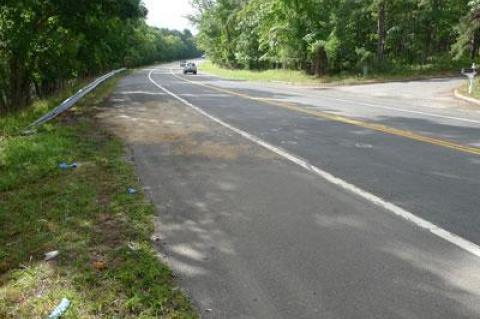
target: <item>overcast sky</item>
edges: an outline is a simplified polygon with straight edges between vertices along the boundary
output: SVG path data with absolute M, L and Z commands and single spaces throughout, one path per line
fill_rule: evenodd
M 190 4 L 190 0 L 143 0 L 149 12 L 147 19 L 147 23 L 152 26 L 174 29 L 182 30 L 186 28 L 194 31 L 193 27 L 185 16 L 193 13 L 193 9 Z

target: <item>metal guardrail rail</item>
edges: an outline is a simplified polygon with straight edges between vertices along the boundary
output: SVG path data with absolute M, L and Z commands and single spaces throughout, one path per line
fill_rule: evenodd
M 49 121 L 66 111 L 72 107 L 80 100 L 85 96 L 91 92 L 96 88 L 103 82 L 117 74 L 126 70 L 126 68 L 120 68 L 122 69 L 115 70 L 98 78 L 94 81 L 78 91 L 78 92 L 64 101 L 58 106 L 54 109 L 37 120 L 29 125 L 24 131 L 28 131 Z

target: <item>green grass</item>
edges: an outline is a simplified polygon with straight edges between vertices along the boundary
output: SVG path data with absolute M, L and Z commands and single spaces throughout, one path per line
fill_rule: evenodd
M 468 85 L 467 80 L 465 80 L 465 84 L 461 87 L 460 86 L 459 91 L 462 95 L 472 97 L 480 100 L 480 79 L 476 79 L 472 94 L 469 94 L 468 91 Z
M 199 70 L 205 72 L 230 79 L 253 81 L 280 81 L 284 82 L 307 83 L 318 81 L 315 77 L 308 75 L 301 71 L 285 70 L 268 70 L 264 71 L 242 70 L 223 68 L 209 61 L 205 61 L 199 65 Z
M 73 302 L 63 318 L 196 318 L 187 298 L 176 288 L 171 271 L 160 263 L 150 243 L 153 226 L 154 207 L 144 199 L 142 192 L 137 195 L 127 195 L 127 187 L 141 188 L 130 163 L 126 161 L 123 144 L 104 130 L 95 119 L 96 108 L 100 106 L 116 84 L 116 78 L 103 85 L 70 112 L 59 119 L 40 128 L 36 134 L 28 136 L 19 134 L 25 126 L 54 106 L 63 96 L 36 102 L 33 107 L 23 112 L 0 119 L 0 237 L 0 318 L 45 318 L 64 296 Z M 57 168 L 61 161 L 79 161 L 78 169 L 63 171 Z M 43 262 L 44 252 L 59 250 L 61 254 L 53 261 Z M 133 242 L 138 249 L 131 249 L 128 244 Z
M 284 82 L 295 85 L 341 85 L 405 80 L 422 79 L 438 76 L 450 76 L 457 73 L 456 69 L 449 69 L 445 70 L 443 67 L 434 65 L 414 66 L 393 69 L 388 73 L 373 73 L 367 76 L 348 74 L 331 75 L 319 77 L 309 75 L 302 71 L 288 70 L 281 69 L 260 71 L 250 70 L 229 69 L 216 65 L 209 61 L 205 61 L 199 65 L 199 70 L 207 73 L 234 80 L 256 81 L 271 82 Z

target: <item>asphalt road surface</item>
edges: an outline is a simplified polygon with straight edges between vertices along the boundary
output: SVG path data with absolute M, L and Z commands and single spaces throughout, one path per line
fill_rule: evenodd
M 137 71 L 122 80 L 100 117 L 117 134 L 125 140 L 131 152 L 139 175 L 158 211 L 156 235 L 161 239 L 157 243 L 160 257 L 174 269 L 179 281 L 204 318 L 480 318 L 480 127 L 480 113 L 477 109 L 450 98 L 451 89 L 459 83 L 459 79 L 332 88 L 306 88 L 225 80 L 208 75 L 184 76 L 175 63 Z

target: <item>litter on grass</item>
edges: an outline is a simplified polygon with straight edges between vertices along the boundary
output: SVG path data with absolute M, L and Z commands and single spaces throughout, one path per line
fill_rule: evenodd
M 60 254 L 58 250 L 54 250 L 56 251 L 52 251 L 45 253 L 45 257 L 44 259 L 45 261 L 49 261 L 55 258 Z
M 97 270 L 99 271 L 103 271 L 107 269 L 108 267 L 107 262 L 104 260 L 96 260 L 92 262 L 92 266 Z
M 136 251 L 140 250 L 140 244 L 135 242 L 129 242 L 127 246 L 128 246 L 129 249 L 133 251 Z
M 64 170 L 76 168 L 78 167 L 78 163 L 77 162 L 73 162 L 72 164 L 65 163 L 67 162 L 63 162 L 59 164 L 59 168 Z
M 137 193 L 137 190 L 133 188 L 131 188 L 131 187 L 127 189 L 127 190 L 130 195 L 133 195 Z
M 57 319 L 61 317 L 68 309 L 71 303 L 67 298 L 63 298 L 59 305 L 51 312 L 48 318 L 49 319 Z

